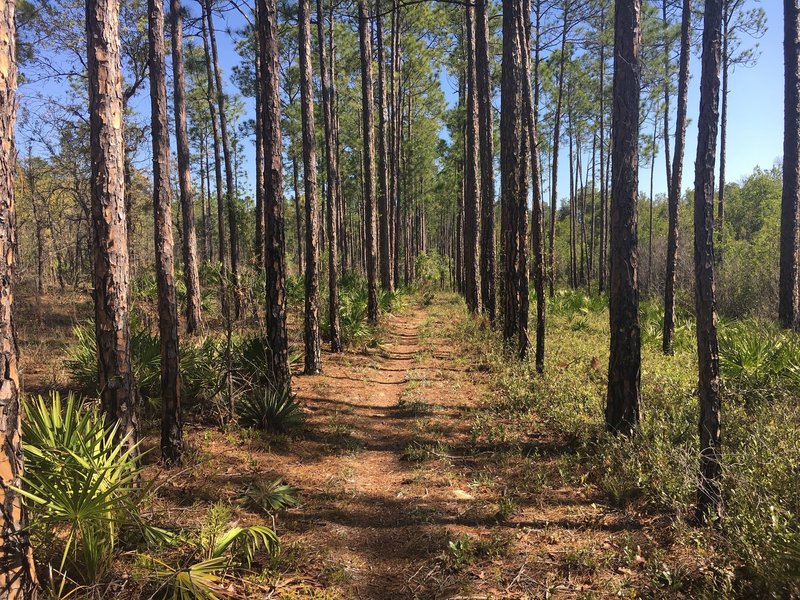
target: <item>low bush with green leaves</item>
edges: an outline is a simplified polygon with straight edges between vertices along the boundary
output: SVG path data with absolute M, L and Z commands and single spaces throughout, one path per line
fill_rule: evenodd
M 279 479 L 273 480 L 259 479 L 248 484 L 241 496 L 247 506 L 253 509 L 258 510 L 270 515 L 299 504 L 297 497 L 298 490 Z
M 762 400 L 782 398 L 800 391 L 800 340 L 795 333 L 783 331 L 773 323 L 751 319 L 739 321 L 724 322 L 720 328 L 719 343 L 720 368 L 726 393 L 738 397 L 748 404 Z
M 180 347 L 179 364 L 185 408 L 199 407 L 205 409 L 213 405 L 209 402 L 227 395 L 227 346 L 223 336 L 208 335 L 203 337 L 183 339 Z M 259 335 L 236 335 L 232 337 L 230 353 L 232 392 L 236 398 L 273 385 L 273 377 L 270 369 L 271 355 L 267 339 Z M 153 408 L 157 408 L 160 396 L 160 348 L 158 336 L 149 332 L 137 319 L 131 322 L 131 359 L 134 376 L 140 396 L 148 401 Z M 94 396 L 98 395 L 96 341 L 93 323 L 84 323 L 73 327 L 77 342 L 68 349 L 66 365 L 81 389 L 86 393 Z M 290 356 L 290 363 L 296 362 L 300 356 L 293 352 Z
M 664 356 L 656 335 L 642 347 L 642 421 L 635 436 L 628 438 L 606 434 L 603 424 L 608 364 L 608 314 L 601 299 L 591 299 L 571 290 L 557 295 L 549 325 L 545 377 L 536 374 L 533 361 L 509 361 L 497 334 L 468 319 L 460 327 L 466 349 L 478 349 L 481 363 L 489 366 L 500 394 L 488 409 L 493 420 L 501 416 L 524 432 L 543 426 L 564 441 L 564 476 L 598 487 L 613 504 L 674 516 L 674 534 L 687 536 L 682 542 L 714 549 L 706 559 L 711 566 L 702 581 L 685 579 L 687 597 L 726 597 L 734 591 L 740 597 L 779 598 L 800 596 L 796 567 L 800 537 L 800 490 L 797 467 L 800 463 L 800 397 L 797 382 L 798 346 L 797 335 L 757 321 L 724 322 L 720 327 L 720 360 L 723 395 L 723 484 L 726 512 L 717 529 L 699 530 L 685 527 L 693 515 L 699 458 L 696 342 L 690 334 L 690 323 L 678 321 L 688 342 L 676 343 L 675 356 Z M 643 327 L 660 328 L 660 314 L 645 304 L 642 317 Z M 578 317 L 584 322 L 581 328 L 571 326 Z
M 267 386 L 268 387 L 253 390 L 242 397 L 238 402 L 236 408 L 240 425 L 244 427 L 273 432 L 287 432 L 302 424 L 304 415 L 301 407 L 286 387 L 278 388 Z
M 51 590 L 56 596 L 62 594 L 68 581 L 84 584 L 94 583 L 107 571 L 118 552 L 125 533 L 135 529 L 149 538 L 159 537 L 160 530 L 147 526 L 139 516 L 139 507 L 149 488 L 138 484 L 141 471 L 136 461 L 137 447 L 128 445 L 126 437 L 121 439 L 115 426 L 108 427 L 98 407 L 69 395 L 64 403 L 56 392 L 48 397 L 26 398 L 24 402 L 23 437 L 25 441 L 26 467 L 22 492 L 30 508 L 33 538 L 40 560 L 48 560 L 53 567 Z
M 218 365 L 225 363 L 221 358 L 224 346 L 219 338 L 210 336 L 196 340 L 184 341 L 180 349 L 180 367 L 184 397 L 191 402 L 205 399 L 220 391 L 223 377 Z M 134 377 L 140 396 L 144 398 L 160 398 L 160 343 L 158 335 L 152 333 L 137 319 L 132 319 L 130 324 L 131 360 Z M 97 349 L 94 324 L 90 322 L 74 325 L 73 330 L 77 341 L 67 349 L 66 366 L 82 390 L 94 396 L 98 395 Z
M 143 580 L 152 581 L 155 597 L 209 600 L 226 596 L 228 587 L 224 580 L 240 567 L 249 568 L 260 551 L 271 557 L 279 551 L 279 541 L 273 529 L 263 525 L 241 526 L 236 523 L 228 506 L 223 504 L 213 505 L 198 531 L 173 532 L 152 524 L 142 516 L 141 509 L 152 500 L 155 484 L 144 481 L 136 456 L 139 448 L 120 435 L 116 426 L 108 426 L 97 405 L 69 395 L 64 402 L 56 392 L 48 397 L 26 398 L 24 402 L 23 437 L 25 441 L 26 467 L 21 492 L 29 508 L 31 536 L 38 561 L 47 567 L 43 583 L 53 598 L 69 597 L 82 587 L 90 587 L 112 575 L 113 562 L 124 554 L 136 553 Z M 267 503 L 273 513 L 295 503 L 295 490 L 276 480 L 270 486 L 249 490 L 248 496 Z M 175 561 L 176 552 L 184 558 Z
M 152 579 L 157 589 L 151 597 L 164 597 L 174 600 L 215 600 L 230 596 L 228 584 L 225 579 L 230 578 L 238 568 L 251 568 L 258 552 L 263 552 L 268 556 L 275 556 L 279 551 L 279 540 L 272 528 L 262 525 L 244 527 L 237 525 L 229 506 L 218 502 L 210 508 L 204 522 L 198 531 L 187 537 L 186 560 L 169 560 L 146 554 L 139 556 L 139 578 Z
M 340 334 L 343 343 L 356 346 L 374 345 L 377 340 L 377 330 L 368 323 L 368 292 L 367 279 L 357 274 L 348 271 L 341 278 L 339 284 L 339 308 Z M 378 309 L 381 314 L 390 314 L 401 309 L 404 304 L 404 294 L 401 290 L 390 291 L 383 289 L 378 289 Z M 321 326 L 323 334 L 326 338 L 330 339 L 330 317 L 327 303 L 322 313 Z

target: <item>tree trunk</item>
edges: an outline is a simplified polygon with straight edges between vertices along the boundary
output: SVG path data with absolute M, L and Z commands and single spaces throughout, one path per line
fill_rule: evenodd
M 669 190 L 668 203 L 668 232 L 664 303 L 664 323 L 662 341 L 662 349 L 665 354 L 672 354 L 675 323 L 675 295 L 677 264 L 679 214 L 686 135 L 688 102 L 689 64 L 691 48 L 691 0 L 683 0 L 678 85 L 675 144 L 672 173 L 672 179 Z
M 591 214 L 591 220 L 589 237 L 587 266 L 588 265 L 586 288 L 588 295 L 591 295 L 591 291 L 594 263 L 595 235 L 596 217 L 596 197 L 596 160 L 597 138 L 596 132 L 593 136 L 591 166 L 591 202 L 590 206 Z
M 209 36 L 215 83 L 216 97 L 225 172 L 225 184 L 229 234 L 230 252 L 231 282 L 234 288 L 236 318 L 238 318 L 240 309 L 238 297 L 239 273 L 239 247 L 234 178 L 234 173 L 228 128 L 224 92 L 212 12 L 212 0 L 205 0 L 206 6 L 206 18 Z
M 599 47 L 599 144 L 600 166 L 600 204 L 598 278 L 598 292 L 601 294 L 605 292 L 608 260 L 606 252 L 607 242 L 607 199 L 605 149 L 605 47 L 602 35 Z M 601 34 L 605 29 L 605 6 L 601 6 L 600 19 Z
M 208 231 L 209 224 L 206 209 L 206 204 L 209 199 L 210 195 L 206 188 L 206 147 L 204 137 L 201 137 L 200 143 L 199 166 L 199 171 L 201 190 L 201 216 L 202 248 L 201 262 L 206 262 L 210 260 L 210 247 L 208 235 Z
M 286 324 L 286 304 L 284 248 L 285 244 L 282 181 L 282 145 L 280 123 L 280 113 L 281 105 L 279 84 L 280 78 L 276 0 L 257 0 L 259 13 L 258 36 L 261 70 L 261 98 L 264 151 L 264 187 L 266 282 L 266 318 L 267 340 L 271 350 L 270 365 L 275 385 L 279 388 L 291 389 L 291 382 L 288 357 L 288 338 Z
M 225 271 L 227 257 L 224 226 L 225 222 L 222 192 L 223 187 L 222 180 L 222 162 L 221 158 L 219 128 L 215 106 L 216 88 L 208 39 L 206 12 L 210 9 L 206 0 L 200 0 L 203 13 L 201 17 L 201 31 L 203 42 L 207 81 L 207 100 L 212 127 L 215 175 L 215 188 L 217 208 L 218 248 L 218 258 L 221 268 Z
M 183 55 L 183 10 L 180 0 L 170 0 L 170 14 L 174 95 L 175 127 L 181 207 L 183 226 L 182 245 L 184 278 L 186 289 L 186 325 L 188 334 L 198 333 L 201 326 L 201 297 L 198 267 L 196 231 L 194 212 L 194 200 L 192 190 L 190 172 L 190 155 L 186 115 L 185 81 Z
M 784 62 L 785 68 L 783 185 L 781 211 L 779 308 L 778 314 L 781 324 L 787 328 L 797 328 L 800 310 L 800 298 L 798 294 L 798 237 L 800 233 L 800 225 L 798 211 L 800 206 L 800 13 L 797 0 L 784 0 Z
M 261 106 L 262 102 L 260 85 L 256 84 L 255 89 L 255 182 L 255 237 L 254 244 L 256 268 L 258 272 L 264 265 L 264 228 L 265 216 L 263 200 L 263 190 L 264 156 L 263 139 L 262 110 Z M 261 80 L 261 71 L 260 54 L 256 49 L 254 61 L 255 76 L 257 82 Z M 256 20 L 260 19 L 257 2 L 254 8 Z
M 491 72 L 489 49 L 488 0 L 479 0 L 476 5 L 475 13 L 476 27 L 476 65 L 478 116 L 478 135 L 480 151 L 480 194 L 481 204 L 480 263 L 482 304 L 492 323 L 496 319 L 495 267 L 495 231 L 494 208 L 495 196 L 492 103 Z
M 170 187 L 170 170 L 169 159 L 170 149 L 167 107 L 163 4 L 161 0 L 148 0 L 148 31 L 153 171 L 153 194 L 155 262 L 158 296 L 158 312 L 161 358 L 162 425 L 161 442 L 162 459 L 166 465 L 180 465 L 182 456 L 182 437 L 177 305 L 175 285 Z
M 98 357 L 98 386 L 102 408 L 110 426 L 119 423 L 118 436 L 130 448 L 138 442 L 137 402 L 132 370 L 129 325 L 129 272 L 124 183 L 124 155 L 122 95 L 122 82 L 118 25 L 119 5 L 118 0 L 87 0 L 88 71 L 91 156 L 92 277 L 94 290 L 95 328 Z
M 36 598 L 37 580 L 29 534 L 27 513 L 21 494 L 13 489 L 22 487 L 23 455 L 21 432 L 21 395 L 18 366 L 18 350 L 13 317 L 14 307 L 13 283 L 15 279 L 16 223 L 14 192 L 16 158 L 14 144 L 17 79 L 15 1 L 3 0 L 0 4 L 0 84 L 0 195 L 0 252 L 4 257 L 0 282 L 0 364 L 2 371 L 0 382 L 0 401 L 3 407 L 3 417 L 0 423 L 0 441 L 2 445 L 0 500 L 2 507 L 2 533 L 0 537 L 0 597 L 10 600 L 26 600 Z M 120 77 L 114 77 L 113 64 L 119 76 L 119 40 L 113 35 L 118 5 L 112 1 L 95 4 L 90 0 L 87 4 L 87 27 L 90 34 L 89 57 L 89 71 L 99 77 L 92 85 L 91 98 L 95 107 L 108 109 L 111 103 L 118 109 L 117 116 L 121 116 L 121 104 L 118 87 L 111 98 L 97 99 L 101 76 L 107 84 L 120 83 Z M 120 201 L 117 226 L 121 231 L 119 252 L 127 271 L 125 236 L 124 189 L 116 186 L 114 198 Z M 121 124 L 110 132 L 119 142 L 119 154 L 115 158 L 114 186 L 120 185 L 122 149 Z M 102 72 L 95 56 L 105 51 L 111 71 Z M 121 279 L 124 283 L 123 292 L 127 291 L 127 273 Z M 93 134 L 97 125 L 97 117 L 92 116 Z M 128 298 L 124 293 L 120 299 L 124 304 Z M 97 135 L 92 135 L 92 141 L 97 142 Z M 93 152 L 93 166 L 97 155 Z
M 381 0 L 376 0 L 376 44 L 378 68 L 378 98 L 379 112 L 378 135 L 379 229 L 379 258 L 381 285 L 387 290 L 393 290 L 393 286 L 391 258 L 391 237 L 390 206 L 391 200 L 389 187 L 388 130 L 388 114 L 385 69 L 385 61 L 381 7 Z
M 306 224 L 306 244 L 304 344 L 305 350 L 304 373 L 310 375 L 321 372 L 321 355 L 319 321 L 319 225 L 317 202 L 317 168 L 313 89 L 310 22 L 310 0 L 299 0 L 298 7 L 299 35 L 298 39 L 299 57 L 302 130 Z
M 465 213 L 464 236 L 464 250 L 466 286 L 466 305 L 473 314 L 481 313 L 482 308 L 481 301 L 480 242 L 480 178 L 478 158 L 479 130 L 479 121 L 477 96 L 476 49 L 475 8 L 469 4 L 466 8 L 467 75 L 466 80 L 467 94 L 465 138 L 465 180 L 464 203 Z
M 573 289 L 578 288 L 577 265 L 577 248 L 576 243 L 577 229 L 576 224 L 577 218 L 576 199 L 575 166 L 574 147 L 573 138 L 574 130 L 573 125 L 574 119 L 571 108 L 571 102 L 572 88 L 570 84 L 567 93 L 568 135 L 569 188 L 570 228 L 570 284 Z
M 293 191 L 294 206 L 295 210 L 296 232 L 296 249 L 298 272 L 298 277 L 304 273 L 303 267 L 304 263 L 303 238 L 302 232 L 303 228 L 303 213 L 300 202 L 298 158 L 293 154 L 291 159 L 292 165 Z
M 338 280 L 339 261 L 338 256 L 338 210 L 341 203 L 342 192 L 338 158 L 338 142 L 335 137 L 339 135 L 335 130 L 335 96 L 332 75 L 326 56 L 324 29 L 324 21 L 323 0 L 317 0 L 317 27 L 322 93 L 322 102 L 326 145 L 327 197 L 327 230 L 329 253 L 328 265 L 329 285 L 329 319 L 331 351 L 339 353 L 342 349 L 339 313 Z
M 366 265 L 368 288 L 368 321 L 376 325 L 378 318 L 376 211 L 375 159 L 374 142 L 374 113 L 371 32 L 370 17 L 366 0 L 359 0 L 359 26 L 362 92 L 362 128 L 364 152 L 364 218 Z
M 393 235 L 393 280 L 398 286 L 399 278 L 399 264 L 401 229 L 400 165 L 400 160 L 402 149 L 402 102 L 400 86 L 401 80 L 400 11 L 400 0 L 393 0 L 392 41 L 392 116 L 393 128 L 392 145 L 393 149 L 392 158 L 392 179 L 393 183 L 392 196 L 394 200 L 393 219 L 394 224 Z
M 722 500 L 720 487 L 721 457 L 720 411 L 721 407 L 718 348 L 715 305 L 714 226 L 714 168 L 719 118 L 719 80 L 721 56 L 722 0 L 706 0 L 704 22 L 700 88 L 700 109 L 698 117 L 698 139 L 695 172 L 694 227 L 695 298 L 698 357 L 698 392 L 700 408 L 700 473 L 697 497 L 696 520 L 702 522 L 720 517 L 722 509 Z
M 718 196 L 718 213 L 716 226 L 718 230 L 718 239 L 720 246 L 716 259 L 721 262 L 722 258 L 722 246 L 724 231 L 725 208 L 726 162 L 727 134 L 728 90 L 729 66 L 729 41 L 730 33 L 728 29 L 728 21 L 726 17 L 722 36 L 722 51 L 721 55 L 722 73 L 721 115 L 720 132 L 720 158 Z M 727 6 L 729 0 L 723 0 Z M 723 12 L 727 14 L 727 10 Z
M 657 115 L 654 115 L 653 142 L 652 152 L 651 156 L 650 173 L 649 206 L 648 231 L 648 267 L 646 293 L 650 294 L 652 287 L 653 280 L 652 278 L 653 240 L 653 229 L 654 191 L 654 177 L 656 153 L 657 125 Z
M 523 69 L 522 64 L 523 38 L 520 34 L 519 24 L 521 8 L 519 0 L 504 0 L 502 7 L 502 20 L 503 39 L 501 81 L 500 144 L 501 199 L 502 207 L 501 238 L 503 245 L 504 284 L 503 289 L 504 310 L 503 337 L 509 343 L 519 336 L 520 299 L 518 218 L 522 192 L 521 159 L 527 164 L 528 158 L 522 153 L 525 131 L 522 98 L 522 85 Z
M 639 106 L 641 83 L 640 47 L 640 20 L 641 0 L 617 0 L 615 7 L 614 74 L 612 141 L 611 265 L 610 278 L 610 353 L 608 379 L 608 394 L 605 418 L 606 430 L 625 435 L 632 434 L 639 421 L 641 352 L 639 317 L 638 256 L 637 223 L 638 181 Z
M 568 24 L 568 14 L 566 4 L 564 10 L 559 66 L 558 86 L 553 135 L 552 157 L 551 193 L 549 251 L 549 294 L 552 299 L 554 297 L 556 270 L 555 272 L 555 239 L 558 193 L 558 172 L 561 116 L 564 82 L 564 77 Z
M 670 109 L 670 85 L 671 81 L 670 72 L 670 68 L 671 58 L 670 54 L 671 46 L 668 33 L 669 29 L 669 24 L 667 14 L 668 0 L 662 0 L 662 17 L 664 41 L 664 97 L 663 120 L 663 137 L 664 145 L 667 191 L 667 197 L 669 195 L 671 180 L 670 135 L 669 123 Z

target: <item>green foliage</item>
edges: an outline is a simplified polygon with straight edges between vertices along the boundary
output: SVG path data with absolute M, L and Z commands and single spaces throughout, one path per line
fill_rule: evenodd
M 676 531 L 686 531 L 682 524 L 691 517 L 696 494 L 698 455 L 695 342 L 688 322 L 678 320 L 688 341 L 677 343 L 675 356 L 663 356 L 658 335 L 643 333 L 642 368 L 642 421 L 636 435 L 630 438 L 606 434 L 603 425 L 608 354 L 608 312 L 589 308 L 602 302 L 575 297 L 575 291 L 558 294 L 550 323 L 549 339 L 559 341 L 549 346 L 545 378 L 537 375 L 532 362 L 507 361 L 498 336 L 468 319 L 460 326 L 466 348 L 478 349 L 481 362 L 489 365 L 502 397 L 490 407 L 489 419 L 502 419 L 526 433 L 532 427 L 547 427 L 563 444 L 559 459 L 563 462 L 562 476 L 599 488 L 614 504 L 675 515 Z M 714 549 L 714 557 L 709 559 L 709 576 L 700 583 L 690 578 L 676 579 L 670 574 L 680 573 L 680 564 L 661 569 L 685 595 L 718 597 L 734 585 L 744 597 L 793 597 L 800 584 L 790 567 L 799 536 L 800 489 L 797 485 L 797 466 L 800 462 L 800 405 L 797 392 L 798 343 L 796 335 L 755 320 L 724 323 L 720 329 L 720 361 L 723 381 L 725 442 L 723 454 L 726 513 L 718 531 L 692 530 L 690 542 Z M 660 311 L 642 303 L 642 332 L 660 327 Z M 583 323 L 579 329 L 572 326 L 578 319 Z
M 368 287 L 366 278 L 351 272 L 343 274 L 339 282 L 339 300 L 340 334 L 343 343 L 357 346 L 372 345 L 377 341 L 375 328 L 369 325 L 367 317 L 368 305 Z M 401 309 L 404 303 L 404 295 L 402 291 L 397 290 L 393 292 L 383 289 L 378 289 L 378 306 L 380 314 L 389 314 Z M 321 324 L 322 332 L 326 337 L 330 338 L 330 317 L 327 303 L 322 316 Z
M 211 400 L 226 390 L 226 347 L 224 337 L 209 335 L 202 338 L 184 339 L 181 344 L 179 362 L 185 407 L 208 406 L 207 400 Z M 238 395 L 272 385 L 271 354 L 266 337 L 256 336 L 235 336 L 232 341 L 231 355 L 233 392 Z M 157 404 L 160 393 L 160 351 L 159 338 L 144 328 L 137 319 L 131 323 L 131 359 L 136 384 L 141 397 L 153 399 L 153 403 Z M 73 329 L 77 342 L 68 349 L 66 365 L 81 388 L 91 394 L 98 395 L 96 341 L 93 323 L 77 324 Z M 295 362 L 298 358 L 297 354 L 292 354 L 289 362 Z
M 556 291 L 555 297 L 550 302 L 548 308 L 551 313 L 563 316 L 572 317 L 578 314 L 586 315 L 590 313 L 597 313 L 603 310 L 607 307 L 607 299 L 603 296 L 588 296 L 583 290 L 561 289 Z
M 417 258 L 415 264 L 415 272 L 416 276 L 415 285 L 425 294 L 429 294 L 438 289 L 448 280 L 450 268 L 450 258 L 441 256 L 438 252 L 432 251 L 430 252 L 422 252 Z
M 723 377 L 723 385 L 727 395 L 739 398 L 749 405 L 760 400 L 784 397 L 798 390 L 800 382 L 800 344 L 795 333 L 787 333 L 781 330 L 773 323 L 749 319 L 722 325 L 720 329 L 719 340 L 720 371 Z
M 242 566 L 250 568 L 258 551 L 263 551 L 272 557 L 279 552 L 279 539 L 271 528 L 261 525 L 242 527 L 235 524 L 229 507 L 221 503 L 211 506 L 205 521 L 198 532 L 190 541 L 194 557 L 199 555 L 202 559 L 190 561 L 186 564 L 172 563 L 149 556 L 144 557 L 144 566 L 148 567 L 159 583 L 159 588 L 167 590 L 169 599 L 178 600 L 216 600 L 230 595 L 223 584 L 224 576 L 234 567 Z
M 234 339 L 231 351 L 231 357 L 234 368 L 233 378 L 235 386 L 241 390 L 251 390 L 273 385 L 274 376 L 271 370 L 272 354 L 267 337 L 258 335 L 253 335 Z M 291 366 L 299 359 L 297 353 L 289 356 Z
M 303 309 L 305 297 L 305 283 L 303 275 L 297 275 L 295 276 L 287 276 L 285 282 L 286 298 L 288 306 L 297 308 L 299 310 Z
M 302 424 L 304 418 L 301 406 L 286 388 L 277 389 L 270 386 L 258 390 L 254 390 L 241 398 L 237 404 L 238 419 L 241 426 L 265 431 L 286 432 Z
M 48 398 L 27 398 L 24 403 L 23 435 L 26 453 L 25 487 L 21 491 L 31 507 L 33 530 L 44 555 L 60 552 L 58 571 L 63 574 L 58 593 L 62 591 L 67 579 L 92 584 L 107 570 L 117 551 L 123 526 L 142 524 L 138 514 L 138 504 L 145 491 L 136 487 L 140 471 L 135 458 L 136 447 L 128 447 L 125 439 L 117 440 L 117 427 L 107 427 L 97 407 L 89 405 L 69 394 L 64 405 L 56 392 Z
M 249 484 L 243 493 L 242 497 L 250 507 L 264 512 L 270 514 L 298 505 L 297 495 L 298 489 L 286 484 L 280 479 L 270 481 L 262 480 L 257 480 Z

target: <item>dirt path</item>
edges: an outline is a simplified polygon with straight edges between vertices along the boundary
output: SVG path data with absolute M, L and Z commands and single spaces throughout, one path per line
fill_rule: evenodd
M 279 514 L 276 523 L 284 550 L 271 571 L 271 599 L 408 599 L 602 597 L 630 594 L 643 570 L 640 554 L 652 545 L 638 515 L 612 508 L 594 486 L 574 477 L 574 451 L 528 414 L 522 427 L 513 415 L 498 409 L 506 399 L 490 386 L 491 376 L 479 361 L 476 350 L 459 339 L 458 329 L 465 318 L 461 303 L 447 295 L 424 307 L 413 299 L 404 311 L 385 318 L 379 347 L 323 355 L 324 374 L 294 377 L 294 389 L 308 416 L 305 428 L 290 436 L 265 436 L 245 429 L 219 433 L 200 427 L 188 436 L 200 459 L 189 480 L 177 482 L 170 496 L 193 508 L 174 512 L 177 521 L 195 522 L 211 502 L 222 500 L 233 504 L 249 482 L 280 478 L 299 489 L 301 505 Z M 264 523 L 264 515 L 239 508 L 236 516 L 244 523 Z
M 296 378 L 297 397 L 312 411 L 312 421 L 339 439 L 343 452 L 315 461 L 293 475 L 304 479 L 300 487 L 318 489 L 321 495 L 305 505 L 313 511 L 303 516 L 314 524 L 306 538 L 313 546 L 321 546 L 339 562 L 338 584 L 359 598 L 411 598 L 417 594 L 414 573 L 447 548 L 447 535 L 439 524 L 430 523 L 429 515 L 457 520 L 461 504 L 472 495 L 457 488 L 447 489 L 413 459 L 423 459 L 428 446 L 435 445 L 439 436 L 453 439 L 459 424 L 452 420 L 457 412 L 456 377 L 464 372 L 453 368 L 455 357 L 444 341 L 428 330 L 436 327 L 425 312 L 417 308 L 387 320 L 385 337 L 378 350 L 359 355 L 327 356 L 325 371 L 321 376 Z M 477 387 L 466 394 L 474 399 L 478 394 Z

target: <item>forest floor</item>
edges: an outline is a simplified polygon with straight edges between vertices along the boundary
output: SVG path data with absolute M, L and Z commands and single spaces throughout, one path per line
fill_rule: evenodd
M 505 431 L 512 426 L 494 407 L 503 400 L 492 384 L 492 373 L 457 332 L 467 317 L 455 296 L 442 295 L 425 304 L 419 296 L 408 297 L 405 308 L 384 318 L 377 347 L 355 349 L 338 354 L 323 353 L 324 372 L 316 376 L 296 376 L 293 386 L 307 416 L 301 429 L 287 436 L 266 435 L 236 427 L 223 428 L 189 422 L 185 425 L 190 465 L 178 473 L 164 471 L 152 463 L 147 474 L 162 481 L 153 511 L 171 525 L 196 529 L 214 503 L 228 503 L 242 525 L 269 522 L 269 516 L 249 511 L 238 499 L 250 482 L 280 478 L 299 490 L 300 505 L 278 514 L 275 525 L 282 547 L 280 557 L 235 587 L 237 597 L 342 599 L 628 597 L 643 594 L 654 568 L 647 556 L 672 545 L 664 518 L 615 507 L 593 487 L 565 472 L 571 443 L 543 426 L 530 428 L 512 443 Z M 35 336 L 23 326 L 23 369 L 30 381 L 28 391 L 57 386 L 60 377 L 45 347 L 27 341 Z M 144 444 L 157 445 L 157 428 L 149 430 Z M 65 333 L 54 333 L 52 343 L 63 343 Z M 53 316 L 61 324 L 73 315 Z

